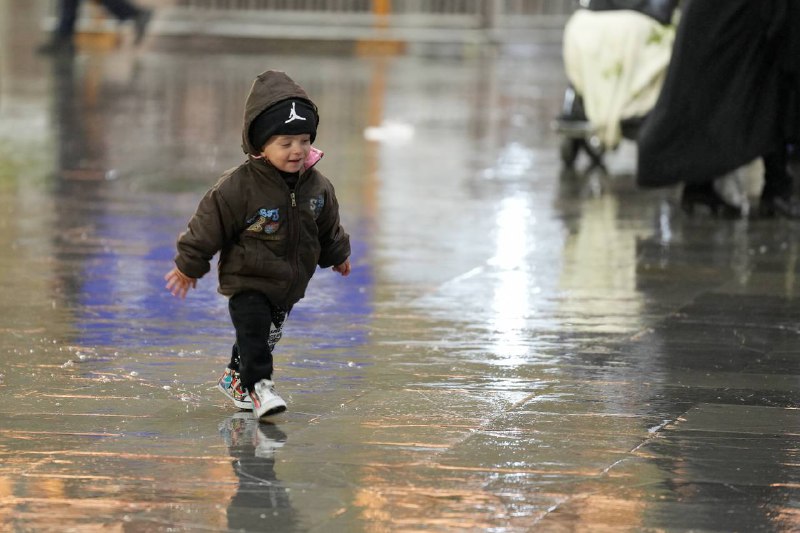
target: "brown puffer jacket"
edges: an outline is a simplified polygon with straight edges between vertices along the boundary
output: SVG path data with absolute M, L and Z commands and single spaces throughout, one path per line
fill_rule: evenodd
M 350 255 L 349 237 L 340 224 L 338 205 L 333 186 L 327 178 L 313 167 L 323 154 L 313 147 L 294 190 L 290 189 L 278 171 L 266 161 L 249 157 L 260 152 L 249 143 L 248 132 L 250 125 L 257 115 L 272 105 L 288 98 L 303 98 L 313 104 L 304 90 L 283 72 L 267 71 L 257 77 L 246 100 L 243 133 L 243 148 L 249 160 L 224 174 L 202 199 L 185 232 L 179 236 L 175 264 L 187 277 L 200 278 L 210 270 L 210 260 L 219 251 L 219 292 L 227 297 L 245 290 L 255 290 L 266 294 L 272 304 L 287 309 L 303 297 L 307 286 L 318 265 L 325 268 L 343 263 Z

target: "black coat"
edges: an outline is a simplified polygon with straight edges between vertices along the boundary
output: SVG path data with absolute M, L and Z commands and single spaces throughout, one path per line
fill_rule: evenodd
M 668 186 L 679 182 L 700 183 L 710 181 L 771 151 L 800 136 L 800 98 L 800 38 L 797 30 L 800 26 L 800 9 L 798 0 L 688 0 L 684 6 L 674 45 L 673 55 L 659 99 L 639 132 L 637 180 L 642 186 Z

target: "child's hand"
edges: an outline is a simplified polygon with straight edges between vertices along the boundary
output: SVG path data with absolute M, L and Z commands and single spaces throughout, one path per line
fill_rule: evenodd
M 333 267 L 334 271 L 339 273 L 345 277 L 349 275 L 351 271 L 351 266 L 349 258 L 345 260 L 345 262 L 339 265 Z
M 167 281 L 166 288 L 174 296 L 184 299 L 190 288 L 196 288 L 197 278 L 191 278 L 182 273 L 177 267 L 175 267 L 163 277 Z

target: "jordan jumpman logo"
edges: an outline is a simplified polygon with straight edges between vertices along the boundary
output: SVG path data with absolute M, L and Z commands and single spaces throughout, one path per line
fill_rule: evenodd
M 285 122 L 286 123 L 293 122 L 291 121 L 297 120 L 301 120 L 305 121 L 307 119 L 301 116 L 300 116 L 296 113 L 295 106 L 295 102 L 292 102 L 292 105 L 289 117 Z

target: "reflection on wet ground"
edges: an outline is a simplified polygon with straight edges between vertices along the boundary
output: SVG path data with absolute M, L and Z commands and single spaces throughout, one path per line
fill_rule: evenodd
M 0 256 L 2 321 L 0 343 L 0 528 L 4 530 L 249 531 L 677 530 L 788 531 L 798 529 L 798 385 L 800 342 L 797 266 L 800 241 L 794 224 L 782 221 L 718 221 L 676 213 L 670 191 L 638 191 L 630 178 L 634 158 L 624 149 L 609 157 L 610 175 L 563 173 L 550 123 L 565 86 L 558 48 L 537 48 L 530 54 L 489 57 L 354 57 L 164 53 L 154 45 L 137 52 L 84 50 L 73 58 L 37 58 L 6 17 L 3 21 L 0 96 Z M 327 152 L 320 168 L 334 180 L 354 247 L 354 273 L 347 281 L 322 271 L 292 317 L 276 354 L 278 385 L 290 408 L 272 424 L 259 424 L 232 409 L 214 388 L 232 342 L 226 306 L 209 277 L 182 303 L 161 288 L 177 236 L 209 183 L 243 158 L 238 143 L 243 98 L 255 73 L 278 67 L 301 81 L 323 110 L 317 145 Z M 36 22 L 3 7 L 23 27 Z

